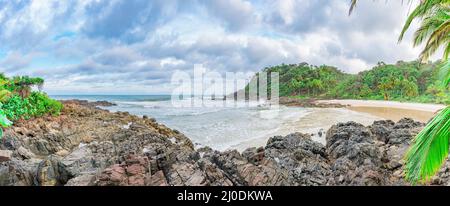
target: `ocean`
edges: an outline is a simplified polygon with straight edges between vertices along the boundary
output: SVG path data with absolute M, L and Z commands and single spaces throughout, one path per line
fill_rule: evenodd
M 253 147 L 264 146 L 268 138 L 278 135 L 285 135 L 296 132 L 310 133 L 314 135 L 313 139 L 324 144 L 325 142 L 325 137 L 316 134 L 322 133 L 334 124 L 340 121 L 346 121 L 350 117 L 363 124 L 369 124 L 378 118 L 362 113 L 352 111 L 345 109 L 319 109 L 281 106 L 277 109 L 271 109 L 260 105 L 256 103 L 250 104 L 243 102 L 238 102 L 237 107 L 194 107 L 184 108 L 174 107 L 171 101 L 171 97 L 167 95 L 55 95 L 50 97 L 60 100 L 78 99 L 92 101 L 98 101 L 102 100 L 112 102 L 117 104 L 117 106 L 103 108 L 113 112 L 118 111 L 125 111 L 140 116 L 146 115 L 171 128 L 180 131 L 192 140 L 197 147 L 208 146 L 214 149 L 221 151 L 232 149 L 242 150 L 248 147 Z

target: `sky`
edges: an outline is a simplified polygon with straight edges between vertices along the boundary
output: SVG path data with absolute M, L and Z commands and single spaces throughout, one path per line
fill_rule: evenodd
M 256 72 L 268 66 L 306 62 L 313 65 L 332 65 L 350 74 L 369 69 L 379 62 L 394 63 L 400 60 L 415 60 L 420 52 L 420 48 L 412 48 L 411 31 L 402 43 L 397 42 L 400 30 L 411 8 L 400 1 L 361 1 L 352 15 L 348 15 L 350 0 L 197 0 L 80 0 L 76 1 L 44 0 L 0 0 L 0 71 L 10 76 L 17 75 L 39 76 L 46 79 L 45 91 L 52 94 L 169 94 L 174 86 L 170 84 L 172 74 L 177 70 L 191 72 L 195 64 L 201 64 L 210 71 L 227 72 Z

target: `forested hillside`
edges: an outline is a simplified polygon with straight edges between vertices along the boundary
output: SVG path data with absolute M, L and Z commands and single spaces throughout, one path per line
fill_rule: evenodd
M 285 64 L 264 69 L 267 73 L 274 72 L 279 72 L 280 78 L 280 96 L 294 96 L 300 98 L 323 98 L 356 99 L 390 100 L 420 102 L 445 103 L 450 103 L 450 92 L 439 82 L 439 70 L 437 69 L 438 63 L 432 63 L 424 64 L 416 61 L 410 62 L 405 62 L 401 61 L 394 64 L 386 64 L 381 62 L 372 69 L 355 74 L 347 74 L 334 67 L 328 66 L 314 66 L 304 63 L 287 65 Z

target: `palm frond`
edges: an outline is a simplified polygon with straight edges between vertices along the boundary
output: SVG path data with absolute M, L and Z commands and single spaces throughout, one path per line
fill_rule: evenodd
M 420 56 L 423 61 L 427 60 L 430 56 L 434 54 L 440 47 L 447 46 L 450 42 L 450 16 L 449 12 L 450 12 L 449 8 L 446 8 L 439 6 L 433 14 L 433 15 L 429 16 L 424 19 L 420 28 L 416 31 L 415 35 L 414 46 L 418 45 L 424 41 L 427 38 L 426 44 Z M 444 60 L 448 56 L 444 50 Z
M 413 142 L 413 144 L 405 156 L 406 162 L 405 169 L 406 179 L 412 183 L 415 184 L 421 181 L 427 181 L 437 173 L 445 161 L 448 156 L 449 150 L 450 126 L 450 107 L 448 107 L 443 110 L 434 118 L 427 125 L 416 137 Z
M 1 90 L 0 88 L 0 102 L 2 102 L 6 101 L 11 94 L 11 92 L 9 92 L 9 91 L 5 89 Z
M 449 0 L 422 0 L 419 4 L 409 15 L 403 27 L 398 40 L 399 42 L 402 41 L 406 32 L 410 27 L 412 23 L 415 19 L 419 19 L 424 17 L 435 11 L 437 7 L 448 7 Z
M 448 59 L 450 52 L 450 43 L 449 43 L 444 51 L 444 57 L 443 55 L 444 60 L 448 60 Z
M 422 21 L 421 25 L 420 26 L 416 31 L 414 37 L 414 46 L 417 46 L 421 44 L 434 33 L 437 33 L 435 34 L 436 36 L 439 32 L 442 33 L 446 33 L 443 31 L 445 31 L 447 24 L 450 18 L 449 13 L 448 14 L 449 10 L 450 9 L 439 6 L 438 7 L 434 13 L 425 17 Z
M 447 57 L 447 59 L 445 59 L 441 67 L 441 70 L 440 77 L 442 77 L 443 87 L 445 87 L 450 86 L 450 61 Z
M 351 15 L 353 11 L 356 6 L 357 0 L 351 0 L 351 5 L 349 11 L 349 15 Z
M 449 150 L 450 128 L 450 107 L 447 107 L 428 123 L 422 131 L 417 135 L 405 157 L 406 161 L 405 168 L 406 179 L 414 184 L 420 181 L 426 181 L 436 174 L 448 156 Z M 403 27 L 399 38 L 399 42 L 403 39 L 406 32 L 410 27 L 413 21 L 417 19 L 421 20 L 420 28 L 414 33 L 414 47 L 426 42 L 420 57 L 422 61 L 426 60 L 436 52 L 439 48 L 444 47 L 443 61 L 440 75 L 443 79 L 444 87 L 448 86 L 450 82 L 450 62 L 448 59 L 450 52 L 450 20 L 450 0 L 420 0 L 419 4 L 409 15 Z M 358 0 L 351 0 L 351 6 L 349 12 L 351 14 Z M 409 0 L 410 4 L 413 1 Z

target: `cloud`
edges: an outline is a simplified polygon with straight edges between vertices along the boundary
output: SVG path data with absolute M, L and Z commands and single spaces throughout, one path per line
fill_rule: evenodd
M 420 48 L 412 48 L 410 43 L 411 31 L 403 43 L 397 44 L 397 37 L 409 10 L 409 6 L 396 1 L 383 2 L 361 1 L 352 16 L 348 16 L 349 0 L 285 0 L 281 1 L 259 0 L 163 0 L 80 0 L 76 1 L 38 0 L 6 1 L 0 0 L 0 71 L 12 75 L 30 75 L 46 77 L 47 89 L 50 93 L 77 93 L 81 92 L 98 93 L 170 93 L 170 78 L 174 71 L 181 70 L 191 72 L 195 64 L 202 64 L 210 70 L 223 73 L 231 71 L 256 72 L 266 67 L 284 63 L 288 64 L 304 62 L 317 65 L 326 64 L 336 66 L 342 70 L 354 73 L 368 69 L 379 61 L 392 62 L 399 60 L 414 60 L 420 52 Z
M 220 0 L 210 1 L 206 0 L 205 3 L 210 13 L 217 18 L 223 21 L 226 27 L 233 31 L 238 31 L 252 26 L 252 23 L 256 23 L 258 21 L 257 16 L 254 11 L 251 3 L 247 1 L 243 0 Z
M 29 66 L 33 58 L 34 54 L 21 55 L 23 54 L 16 52 L 12 52 L 8 53 L 4 59 L 0 61 L 0 69 L 6 72 L 17 72 L 24 68 Z

